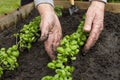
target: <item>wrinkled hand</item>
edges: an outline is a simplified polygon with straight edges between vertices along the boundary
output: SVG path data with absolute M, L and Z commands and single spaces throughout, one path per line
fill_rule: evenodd
M 41 30 L 41 35 L 40 39 L 41 41 L 45 40 L 44 45 L 45 43 L 45 48 L 47 52 L 51 59 L 55 59 L 55 55 L 54 52 L 59 45 L 62 35 L 62 32 L 60 23 L 57 16 L 56 15 L 52 6 L 48 4 L 40 4 L 38 7 L 38 11 L 40 12 L 41 18 L 40 28 Z
M 100 34 L 103 29 L 103 23 L 104 15 L 104 11 L 105 3 L 97 1 L 92 1 L 92 2 L 89 8 L 88 9 L 87 13 L 86 14 L 86 18 L 84 27 L 84 31 L 89 32 L 90 33 L 87 41 L 85 45 L 83 51 L 84 56 L 88 51 L 95 43 L 98 39 Z

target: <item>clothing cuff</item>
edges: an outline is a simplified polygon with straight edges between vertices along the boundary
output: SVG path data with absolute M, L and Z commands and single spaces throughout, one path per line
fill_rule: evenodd
M 51 4 L 49 5 L 54 6 L 54 4 L 53 0 L 34 0 L 35 6 L 36 7 L 40 4 Z
M 90 2 L 93 1 L 97 1 L 107 3 L 107 0 L 89 0 Z

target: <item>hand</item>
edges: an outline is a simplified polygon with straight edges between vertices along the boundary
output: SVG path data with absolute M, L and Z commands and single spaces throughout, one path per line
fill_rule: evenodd
M 97 1 L 92 1 L 92 2 L 89 8 L 88 9 L 87 13 L 86 14 L 86 18 L 85 22 L 84 29 L 85 32 L 89 32 L 90 33 L 87 41 L 85 45 L 83 50 L 83 54 L 85 55 L 91 47 L 95 44 L 98 39 L 100 34 L 103 29 L 103 23 L 104 15 L 104 11 L 105 3 Z
M 38 6 L 38 10 L 41 16 L 41 24 L 40 22 L 41 35 L 40 40 L 43 40 L 41 41 L 45 40 L 44 45 L 45 43 L 45 48 L 47 52 L 51 59 L 55 59 L 55 53 L 54 52 L 59 45 L 62 35 L 62 31 L 60 23 L 57 16 L 56 15 L 52 6 L 48 4 L 41 4 Z

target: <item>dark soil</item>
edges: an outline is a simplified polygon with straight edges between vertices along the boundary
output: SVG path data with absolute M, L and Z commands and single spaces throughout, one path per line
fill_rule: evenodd
M 105 20 L 104 25 L 105 27 L 99 38 L 99 39 L 93 48 L 91 48 L 91 49 L 86 56 L 82 56 L 80 52 L 77 56 L 77 60 L 71 63 L 75 66 L 75 70 L 73 74 L 73 80 L 120 80 L 120 14 L 114 14 L 109 12 L 105 12 Z M 1 80 L 41 80 L 42 77 L 46 75 L 53 75 L 54 73 L 54 71 L 53 71 L 46 66 L 49 61 L 50 63 L 50 59 L 44 49 L 44 47 L 43 43 L 37 42 L 32 44 L 34 45 L 30 51 L 25 50 L 23 53 L 22 51 L 18 60 L 19 64 L 19 66 L 16 70 L 12 71 L 5 71 L 3 76 Z M 4 47 L 7 48 L 15 44 L 15 39 L 13 36 L 13 34 L 17 32 L 21 29 L 23 25 L 28 23 L 36 16 L 38 16 L 38 14 L 36 10 L 34 10 L 26 20 L 24 20 L 16 25 L 17 26 L 12 26 L 12 27 L 0 33 L 0 48 Z M 64 11 L 63 17 L 60 17 L 60 21 L 62 26 L 63 31 L 63 35 L 70 34 L 74 32 L 77 28 L 78 25 L 81 20 L 83 13 L 84 15 L 86 11 L 82 10 L 81 9 L 79 13 L 72 16 L 66 15 L 69 13 L 66 11 Z

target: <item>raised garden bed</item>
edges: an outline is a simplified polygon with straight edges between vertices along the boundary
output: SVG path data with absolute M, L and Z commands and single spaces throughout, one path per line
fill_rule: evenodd
M 105 27 L 102 33 L 101 34 L 99 39 L 95 45 L 88 53 L 86 56 L 82 56 L 80 51 L 79 54 L 78 56 L 77 54 L 77 60 L 72 62 L 71 65 L 75 66 L 75 70 L 73 74 L 73 80 L 120 80 L 120 18 L 120 14 L 117 14 L 109 12 L 105 12 L 105 20 L 104 25 Z M 46 75 L 54 75 L 54 71 L 48 68 L 47 67 L 47 63 L 51 61 L 44 49 L 44 47 L 43 43 L 37 42 L 35 42 L 30 50 L 31 51 L 25 50 L 23 51 L 25 52 L 20 53 L 20 57 L 18 58 L 19 66 L 16 70 L 12 71 L 5 71 L 4 75 L 2 76 L 1 80 L 41 80 L 42 77 Z M 20 22 L 16 25 L 9 28 L 0 33 L 0 48 L 4 47 L 7 48 L 14 44 L 15 44 L 15 39 L 13 36 L 13 34 L 19 31 L 23 26 L 23 25 L 28 23 L 36 16 L 38 16 L 38 14 L 36 10 L 33 10 L 27 19 Z M 73 33 L 77 28 L 78 25 L 81 20 L 83 15 L 85 14 L 86 10 L 80 10 L 79 13 L 72 16 L 69 16 L 68 11 L 64 10 L 63 12 L 63 16 L 59 18 L 62 26 L 63 32 L 63 36 Z
M 119 13 L 120 9 L 120 5 L 119 3 L 113 4 L 111 3 L 106 5 L 106 10 L 110 12 L 105 12 L 105 20 L 104 25 L 105 27 L 99 39 L 95 45 L 88 53 L 86 56 L 82 56 L 80 51 L 79 54 L 77 56 L 77 60 L 70 63 L 70 65 L 76 66 L 75 67 L 75 71 L 74 71 L 72 76 L 73 78 L 73 80 L 120 80 L 120 42 L 120 15 Z M 54 75 L 54 70 L 47 68 L 47 63 L 51 61 L 44 49 L 44 46 L 42 42 L 34 42 L 33 45 L 32 49 L 28 50 L 24 50 L 24 51 L 20 53 L 20 55 L 18 59 L 19 66 L 16 70 L 12 71 L 5 71 L 4 74 L 0 80 L 41 80 L 42 77 L 46 75 Z M 14 12 L 12 13 L 14 14 L 9 14 L 1 19 L 0 20 L 0 31 L 2 30 L 4 32 L 0 32 L 0 47 L 1 49 L 3 47 L 8 48 L 15 44 L 16 40 L 13 34 L 19 32 L 19 31 L 23 26 L 23 25 L 27 24 L 33 19 L 40 14 L 35 10 L 31 11 L 34 8 L 32 3 L 25 6 Z M 76 14 L 72 16 L 69 15 L 68 10 L 64 9 L 63 12 L 63 16 L 59 18 L 62 26 L 63 32 L 63 36 L 71 34 L 76 31 L 77 27 L 82 19 L 82 17 L 85 13 L 87 11 L 82 9 L 87 9 L 89 5 L 89 3 L 76 1 L 76 5 L 81 9 L 78 14 Z M 56 5 L 61 4 L 66 8 L 67 8 L 71 5 L 68 4 L 68 1 L 55 1 L 55 3 Z M 25 17 L 28 16 L 28 17 L 26 20 Z M 113 12 L 115 13 L 111 13 L 111 12 Z M 29 14 L 30 12 L 30 16 Z

